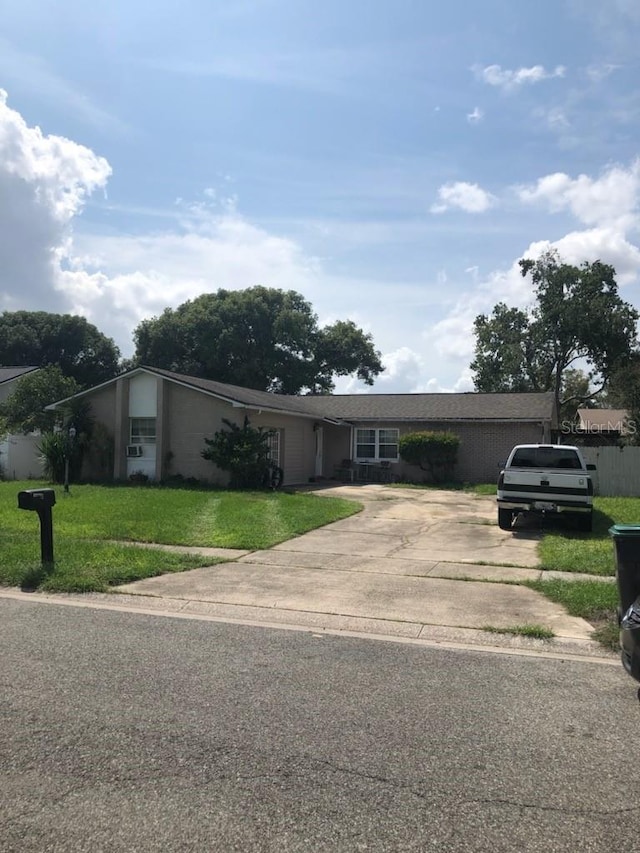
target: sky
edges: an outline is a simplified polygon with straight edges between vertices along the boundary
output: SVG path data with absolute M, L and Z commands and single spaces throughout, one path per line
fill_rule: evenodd
M 259 285 L 298 291 L 312 304 L 321 325 L 350 318 L 371 335 L 386 367 L 371 390 L 348 376 L 337 381 L 340 393 L 472 391 L 473 319 L 501 301 L 524 308 L 531 302 L 530 284 L 520 276 L 517 261 L 554 247 L 570 264 L 599 259 L 616 267 L 621 297 L 640 309 L 640 4 L 635 0 L 493 0 L 438 3 L 421 0 L 115 0 L 102 4 L 76 0 L 4 0 L 0 34 L 0 310 L 34 310 L 81 314 L 117 343 L 124 357 L 133 355 L 133 331 L 139 322 L 204 293 Z

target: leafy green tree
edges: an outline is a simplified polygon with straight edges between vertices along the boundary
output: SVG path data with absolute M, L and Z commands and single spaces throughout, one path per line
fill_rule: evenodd
M 201 453 L 202 457 L 212 462 L 219 468 L 230 473 L 230 487 L 240 489 L 250 488 L 254 489 L 262 487 L 268 479 L 270 470 L 269 441 L 272 431 L 261 427 L 255 428 L 251 426 L 246 416 L 242 427 L 226 419 L 222 420 L 227 428 L 216 432 L 213 439 L 205 439 L 206 448 Z
M 173 309 L 167 308 L 160 316 L 143 321 L 133 332 L 136 348 L 134 363 L 148 365 L 246 387 L 293 395 L 304 389 L 316 393 L 327 393 L 334 387 L 333 376 L 355 374 L 370 386 L 383 368 L 371 337 L 350 321 L 341 321 L 320 329 L 310 304 L 298 293 L 262 287 L 253 287 L 240 291 L 219 290 L 214 293 L 204 294 Z
M 11 433 L 27 433 L 35 431 L 47 432 L 52 431 L 60 416 L 55 412 L 44 411 L 45 406 L 75 394 L 79 389 L 78 383 L 72 378 L 64 375 L 58 366 L 51 365 L 29 373 L 17 380 L 14 390 L 0 406 L 0 414 L 5 430 Z
M 73 378 L 81 389 L 113 378 L 118 372 L 119 351 L 113 340 L 107 337 L 81 316 L 53 314 L 41 311 L 33 311 L 4 312 L 0 316 L 0 364 L 14 366 L 35 366 L 44 367 L 51 364 L 57 364 L 65 375 Z
M 634 353 L 627 363 L 612 374 L 604 403 L 605 407 L 625 409 L 627 413 L 626 423 L 627 433 L 624 438 L 627 444 L 640 445 L 640 353 Z
M 534 306 L 528 311 L 507 307 L 504 303 L 497 303 L 491 316 L 479 315 L 474 324 L 476 340 L 475 359 L 471 364 L 476 390 L 485 392 L 516 391 L 554 391 L 558 413 L 563 403 L 563 377 L 568 368 L 585 363 L 588 368 L 589 392 L 581 399 L 590 399 L 605 388 L 613 371 L 628 359 L 636 346 L 636 326 L 638 312 L 619 297 L 614 267 L 597 261 L 577 267 L 561 262 L 556 252 L 548 252 L 536 260 L 520 260 L 522 276 L 531 275 L 535 300 Z M 600 387 L 591 388 L 593 381 Z
M 563 372 L 561 391 L 562 407 L 560 413 L 560 421 L 576 422 L 578 408 L 585 405 L 591 408 L 598 408 L 600 404 L 598 395 L 592 391 L 590 379 L 581 369 L 569 368 Z
M 452 478 L 456 462 L 460 439 L 455 433 L 444 431 L 417 431 L 401 435 L 399 442 L 399 452 L 402 459 L 408 463 L 416 466 L 429 473 L 433 482 L 438 483 L 446 482 Z

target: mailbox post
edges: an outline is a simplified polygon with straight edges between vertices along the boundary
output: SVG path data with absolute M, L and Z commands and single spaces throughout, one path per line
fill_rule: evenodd
M 53 544 L 52 509 L 56 502 L 54 490 L 47 488 L 39 489 L 23 490 L 18 493 L 18 505 L 20 509 L 33 511 L 37 512 L 40 523 L 41 556 L 42 570 L 52 570 L 54 565 Z

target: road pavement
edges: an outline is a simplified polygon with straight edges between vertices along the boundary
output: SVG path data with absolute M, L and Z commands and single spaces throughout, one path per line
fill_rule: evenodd
M 462 851 L 604 851 L 637 849 L 640 793 L 634 767 L 640 709 L 632 682 L 619 667 L 576 661 L 547 660 L 299 632 L 55 605 L 35 597 L 25 601 L 0 600 L 0 755 L 0 847 L 8 853 L 53 853 L 179 851 Z

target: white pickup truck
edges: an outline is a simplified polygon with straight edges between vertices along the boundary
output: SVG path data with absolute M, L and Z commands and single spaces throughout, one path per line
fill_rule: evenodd
M 510 531 L 514 518 L 520 513 L 530 513 L 553 516 L 564 514 L 573 519 L 580 530 L 588 531 L 592 529 L 593 495 L 593 484 L 590 473 L 596 466 L 586 464 L 579 448 L 567 445 L 519 445 L 513 448 L 498 480 L 497 495 L 499 528 Z

